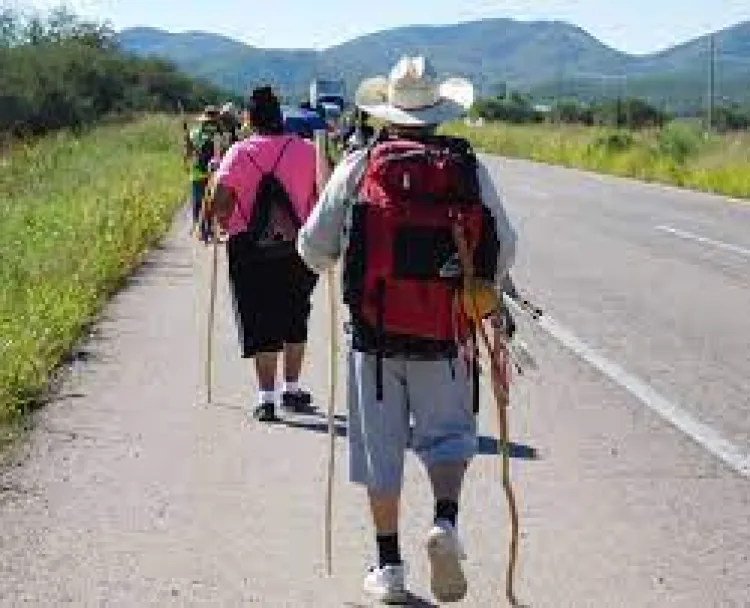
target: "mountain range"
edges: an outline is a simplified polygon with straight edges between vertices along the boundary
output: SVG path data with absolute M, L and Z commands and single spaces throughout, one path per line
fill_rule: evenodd
M 305 97 L 310 80 L 315 77 L 342 77 L 351 91 L 363 77 L 386 73 L 399 57 L 405 53 L 429 55 L 441 75 L 459 75 L 472 79 L 482 97 L 499 94 L 507 87 L 531 93 L 539 100 L 562 96 L 589 97 L 640 96 L 673 110 L 704 106 L 709 82 L 710 36 L 703 36 L 666 50 L 648 55 L 631 55 L 609 47 L 579 27 L 560 21 L 521 22 L 509 19 L 488 19 L 448 26 L 408 26 L 366 35 L 321 51 L 261 49 L 221 35 L 202 32 L 172 33 L 154 28 L 130 28 L 118 33 L 119 44 L 124 50 L 143 56 L 154 56 L 169 60 L 185 71 L 236 92 L 243 92 L 259 82 L 274 84 L 287 97 L 300 99 Z M 715 79 L 717 100 L 750 102 L 750 21 L 715 32 L 716 58 Z

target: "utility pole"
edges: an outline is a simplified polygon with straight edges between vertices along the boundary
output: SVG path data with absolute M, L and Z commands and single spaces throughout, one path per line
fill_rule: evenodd
M 707 121 L 707 131 L 709 134 L 713 132 L 714 112 L 715 90 L 716 53 L 715 34 L 711 34 L 709 38 L 709 81 L 708 98 Z

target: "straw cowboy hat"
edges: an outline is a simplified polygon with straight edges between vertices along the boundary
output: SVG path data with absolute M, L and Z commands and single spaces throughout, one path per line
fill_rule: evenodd
M 474 103 L 474 87 L 468 80 L 461 78 L 452 78 L 440 83 L 435 71 L 429 60 L 422 56 L 416 57 L 404 56 L 395 66 L 387 78 L 382 76 L 366 79 L 360 85 L 355 95 L 355 104 L 362 110 L 375 117 L 395 125 L 408 126 L 422 126 L 439 124 L 462 116 Z

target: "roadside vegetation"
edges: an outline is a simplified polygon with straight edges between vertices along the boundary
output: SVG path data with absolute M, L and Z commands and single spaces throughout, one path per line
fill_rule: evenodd
M 0 423 L 7 431 L 35 400 L 43 397 L 51 374 L 125 277 L 141 262 L 145 251 L 165 233 L 184 196 L 185 176 L 180 157 L 181 132 L 179 122 L 170 117 L 150 116 L 129 123 L 105 125 L 81 137 L 68 133 L 57 133 L 32 144 L 20 145 L 0 159 L 0 286 Z
M 119 116 L 141 112 L 177 112 L 181 105 L 187 111 L 197 111 L 205 105 L 226 99 L 226 95 L 216 87 L 185 76 L 169 63 L 154 59 L 140 59 L 121 52 L 117 47 L 114 33 L 108 26 L 82 20 L 62 7 L 45 15 L 24 13 L 0 7 L 0 139 L 36 136 L 61 128 L 81 130 L 108 116 Z
M 548 163 L 742 198 L 750 198 L 750 131 L 750 113 L 738 108 L 725 108 L 715 114 L 715 133 L 705 137 L 701 122 L 693 118 L 673 118 L 639 100 L 603 102 L 597 106 L 584 106 L 571 102 L 542 111 L 521 97 L 515 96 L 508 100 L 499 100 L 494 104 L 481 100 L 473 110 L 474 125 L 463 123 L 453 123 L 444 128 L 448 132 L 468 138 L 478 149 L 490 153 Z
M 83 21 L 63 8 L 42 16 L 0 7 L 0 260 L 0 443 L 8 439 L 31 407 L 45 398 L 52 376 L 109 298 L 143 259 L 144 253 L 162 237 L 186 195 L 186 177 L 182 162 L 182 127 L 175 115 L 181 106 L 187 113 L 228 98 L 218 89 L 184 76 L 166 62 L 133 58 L 118 50 L 109 26 Z

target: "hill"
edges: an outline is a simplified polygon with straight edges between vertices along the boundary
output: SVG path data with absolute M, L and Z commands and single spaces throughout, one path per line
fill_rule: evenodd
M 506 83 L 515 88 L 556 94 L 562 90 L 574 94 L 587 90 L 611 96 L 622 93 L 615 84 L 627 82 L 631 92 L 645 95 L 662 103 L 672 103 L 678 90 L 678 97 L 695 103 L 704 97 L 708 79 L 708 37 L 701 37 L 662 52 L 643 56 L 630 55 L 609 47 L 579 27 L 559 21 L 520 22 L 508 19 L 491 19 L 448 26 L 409 26 L 366 35 L 322 51 L 259 49 L 225 37 L 197 32 L 175 34 L 152 28 L 129 29 L 119 33 L 118 40 L 124 49 L 143 55 L 155 55 L 169 59 L 187 71 L 239 92 L 259 81 L 269 81 L 291 96 L 304 95 L 308 82 L 315 76 L 343 76 L 351 88 L 363 77 L 384 72 L 404 53 L 426 53 L 432 58 L 438 70 L 445 75 L 462 75 L 472 79 L 482 95 L 495 94 Z M 750 99 L 750 25 L 748 21 L 717 33 L 718 63 L 717 79 L 719 95 L 735 99 Z

